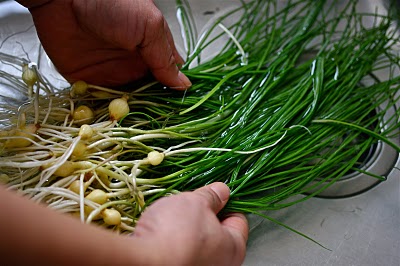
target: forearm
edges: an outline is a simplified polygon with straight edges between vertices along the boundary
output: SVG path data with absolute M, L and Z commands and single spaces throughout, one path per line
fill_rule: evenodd
M 0 209 L 2 213 L 0 223 L 0 233 L 2 241 L 0 241 L 0 252 L 3 261 L 6 265 L 27 264 L 40 265 L 115 265 L 142 264 L 146 260 L 145 256 L 147 251 L 143 251 L 143 247 L 132 238 L 115 234 L 95 226 L 82 224 L 78 219 L 58 213 L 22 197 L 11 191 L 7 191 L 0 186 Z

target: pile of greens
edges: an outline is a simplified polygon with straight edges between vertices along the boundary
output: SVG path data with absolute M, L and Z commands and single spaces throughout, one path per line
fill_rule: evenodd
M 258 214 L 270 219 L 264 212 L 284 208 L 317 195 L 351 172 L 359 172 L 382 180 L 386 178 L 363 169 L 363 159 L 366 153 L 379 142 L 385 142 L 400 153 L 400 148 L 390 140 L 398 133 L 400 114 L 396 107 L 400 82 L 399 71 L 398 37 L 390 15 L 358 13 L 356 0 L 339 5 L 337 1 L 292 0 L 284 4 L 270 0 L 247 1 L 219 16 L 198 36 L 190 7 L 185 0 L 177 0 L 177 7 L 187 49 L 187 58 L 182 70 L 192 81 L 193 86 L 185 92 L 170 90 L 155 81 L 137 89 L 127 86 L 121 92 L 84 84 L 84 89 L 78 92 L 76 83 L 71 88 L 71 93 L 51 87 L 35 68 L 39 78 L 35 86 L 46 93 L 42 96 L 34 95 L 31 102 L 8 112 L 6 116 L 19 121 L 19 130 L 24 131 L 22 125 L 33 123 L 35 127 L 33 131 L 12 135 L 29 141 L 25 148 L 7 145 L 11 133 L 2 135 L 3 145 L 0 164 L 0 171 L 11 187 L 64 212 L 80 213 L 81 219 L 89 222 L 108 208 L 116 209 L 122 216 L 122 221 L 111 225 L 122 230 L 132 230 L 143 209 L 159 198 L 171 194 L 195 189 L 216 181 L 224 182 L 231 188 L 231 198 L 224 210 Z M 83 136 L 81 124 L 72 122 L 70 114 L 78 106 L 84 104 L 96 111 L 88 123 L 95 133 Z M 122 99 L 129 105 L 129 113 L 117 121 L 110 121 L 106 108 L 111 101 L 123 95 Z M 105 202 L 97 202 L 86 196 L 97 189 L 103 190 L 108 196 Z M 143 158 L 152 151 L 157 151 L 162 160 L 154 164 Z M 21 77 L 9 77 L 5 72 L 0 75 L 21 87 Z M 206 52 L 222 43 L 212 58 L 203 59 Z M 23 60 L 13 60 L 23 70 L 27 63 Z M 2 56 L 2 60 L 11 63 L 10 57 Z M 385 78 L 378 78 L 380 72 L 387 73 Z M 78 154 L 77 147 L 86 149 Z
M 302 1 L 290 1 L 280 9 L 277 1 L 251 1 L 217 19 L 196 43 L 190 24 L 190 11 L 181 3 L 188 33 L 188 47 L 193 47 L 183 70 L 195 85 L 183 95 L 171 92 L 167 96 L 145 98 L 159 103 L 168 102 L 170 107 L 162 110 L 146 107 L 144 112 L 154 117 L 165 117 L 160 127 L 201 140 L 189 147 L 225 148 L 231 151 L 196 151 L 178 159 L 168 159 L 149 175 L 171 189 L 190 190 L 215 181 L 224 181 L 231 189 L 232 198 L 227 207 L 231 211 L 257 212 L 261 210 L 275 210 L 294 204 L 300 200 L 286 201 L 294 195 L 307 194 L 301 201 L 318 194 L 351 171 L 362 172 L 360 163 L 362 156 L 380 140 L 400 150 L 390 139 L 395 135 L 399 126 L 398 111 L 384 120 L 387 110 L 393 109 L 398 99 L 399 77 L 394 74 L 398 71 L 399 59 L 396 49 L 398 39 L 390 17 L 376 14 L 357 14 L 357 1 L 350 1 L 340 10 L 333 8 L 339 6 L 335 0 L 329 7 L 325 1 Z M 227 34 L 231 38 L 215 57 L 192 68 L 188 67 L 198 59 L 202 51 Z M 389 74 L 386 80 L 380 80 L 375 74 L 384 69 Z M 237 15 L 237 22 L 225 26 L 224 20 Z M 385 179 L 372 173 L 363 172 L 379 179 Z M 372 21 L 374 25 L 364 25 L 365 21 Z M 161 141 L 157 146 L 166 145 Z

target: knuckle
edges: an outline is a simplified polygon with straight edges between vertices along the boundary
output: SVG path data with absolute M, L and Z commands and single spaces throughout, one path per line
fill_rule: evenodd
M 168 57 L 168 62 L 167 67 L 171 66 L 176 64 L 176 61 L 174 56 L 171 50 Z
M 156 9 L 155 9 L 151 12 L 151 16 L 148 17 L 148 28 L 154 32 L 158 32 L 162 29 L 163 30 L 164 28 L 165 20 L 163 15 L 160 10 Z
M 204 204 L 205 204 L 215 210 L 220 208 L 218 207 L 222 205 L 222 202 L 218 195 L 212 190 L 210 189 L 206 189 L 208 190 L 200 190 L 200 193 L 202 196 Z

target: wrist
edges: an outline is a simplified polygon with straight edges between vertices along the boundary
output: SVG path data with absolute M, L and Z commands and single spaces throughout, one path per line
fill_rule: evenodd
M 53 0 L 17 0 L 15 1 L 27 8 L 30 9 L 42 6 L 46 4 L 47 4 Z
M 131 265 L 145 265 L 149 266 L 170 264 L 168 259 L 170 254 L 166 254 L 160 245 L 150 239 L 144 238 L 140 238 L 133 236 L 123 236 L 122 240 L 118 235 L 118 243 L 115 244 L 120 248 L 117 254 L 121 254 L 120 256 L 126 257 L 123 259 L 124 263 Z

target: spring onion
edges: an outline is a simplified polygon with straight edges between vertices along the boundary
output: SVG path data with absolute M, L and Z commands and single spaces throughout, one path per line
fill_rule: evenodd
M 31 101 L 20 106 L 1 106 L 4 111 L 5 130 L 17 130 L 24 114 L 27 123 L 35 125 L 35 131 L 18 135 L 1 134 L 0 172 L 10 187 L 63 212 L 79 215 L 83 221 L 97 223 L 122 232 L 132 231 L 142 211 L 153 202 L 161 197 L 192 190 L 216 181 L 223 181 L 231 188 L 231 198 L 224 210 L 259 214 L 287 207 L 317 195 L 351 171 L 385 179 L 362 169 L 360 162 L 363 154 L 379 141 L 388 143 L 400 153 L 400 148 L 390 141 L 398 133 L 400 113 L 396 107 L 400 85 L 399 71 L 398 38 L 393 30 L 393 21 L 389 15 L 356 13 L 357 0 L 350 0 L 342 10 L 336 10 L 321 0 L 294 0 L 281 7 L 278 1 L 245 1 L 241 6 L 220 15 L 198 37 L 187 1 L 176 0 L 188 51 L 186 63 L 181 69 L 192 81 L 193 87 L 185 92 L 167 90 L 159 83 L 153 82 L 138 88 L 126 87 L 117 90 L 99 87 L 80 81 L 73 84 L 67 90 L 55 87 L 45 80 L 43 73 L 36 69 L 37 81 L 31 84 L 41 95 L 31 95 L 24 77 L 1 71 L 0 77 L 10 83 L 15 90 L 22 91 Z M 26 70 L 27 60 L 0 53 L 0 60 L 20 70 Z M 225 40 L 224 44 L 211 59 L 203 60 L 202 53 L 221 40 Z M 29 145 L 9 145 L 13 139 L 29 141 Z M 383 70 L 390 74 L 385 78 L 378 78 L 377 73 Z M 373 19 L 373 25 L 364 25 L 366 18 Z M 93 199 L 93 193 L 102 194 L 101 200 Z

